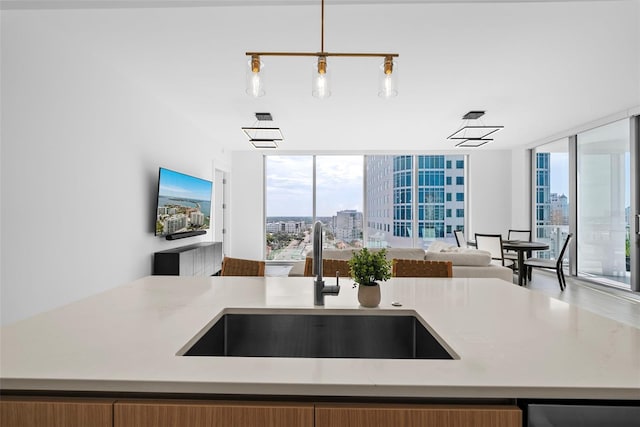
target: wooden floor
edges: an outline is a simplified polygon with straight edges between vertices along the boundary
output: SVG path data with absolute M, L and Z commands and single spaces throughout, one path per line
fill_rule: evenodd
M 534 270 L 532 280 L 527 284 L 527 288 L 535 292 L 541 292 L 549 296 L 590 311 L 599 315 L 610 318 L 629 325 L 640 328 L 640 293 L 634 293 L 592 283 L 566 276 L 567 286 L 564 291 L 560 291 L 555 273 L 542 270 Z M 267 266 L 265 274 L 269 276 L 287 276 L 290 266 Z M 514 274 L 514 284 L 517 283 L 517 278 Z
M 566 276 L 567 285 L 565 291 L 560 291 L 555 273 L 542 270 L 533 270 L 532 281 L 527 283 L 527 288 L 535 292 L 541 292 L 549 296 L 611 319 L 640 328 L 640 294 L 613 288 L 592 283 Z M 514 283 L 517 283 L 517 279 L 514 275 Z

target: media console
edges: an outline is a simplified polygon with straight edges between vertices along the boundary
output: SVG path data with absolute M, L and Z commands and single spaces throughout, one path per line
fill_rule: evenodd
M 174 248 L 154 253 L 154 260 L 153 275 L 201 276 L 209 276 L 217 274 L 221 270 L 222 262 L 222 242 L 201 242 L 199 243 Z

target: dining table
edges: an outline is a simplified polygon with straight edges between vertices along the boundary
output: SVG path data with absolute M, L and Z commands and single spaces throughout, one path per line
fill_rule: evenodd
M 524 263 L 525 259 L 525 255 L 533 251 L 546 250 L 550 249 L 548 243 L 536 241 L 510 240 L 503 240 L 502 242 L 503 250 L 510 250 L 517 253 L 518 284 L 520 286 L 526 285 L 526 273 Z M 476 247 L 476 243 L 474 239 L 467 242 L 468 246 Z
M 525 255 L 533 251 L 542 250 L 548 250 L 549 247 L 548 243 L 535 241 L 511 240 L 503 240 L 502 245 L 504 250 L 509 250 L 517 253 L 518 279 L 518 285 L 522 286 L 526 284 L 526 271 L 524 263 L 525 259 Z

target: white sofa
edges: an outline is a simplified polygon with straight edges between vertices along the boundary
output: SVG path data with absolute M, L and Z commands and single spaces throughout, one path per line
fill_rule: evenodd
M 513 271 L 509 268 L 491 263 L 491 257 L 489 252 L 473 249 L 460 248 L 439 242 L 434 242 L 427 251 L 417 248 L 386 248 L 386 259 L 409 259 L 439 261 L 451 261 L 453 266 L 453 277 L 497 278 L 513 282 Z M 351 258 L 354 249 L 323 249 L 323 259 L 338 259 L 347 260 Z M 304 261 L 296 263 L 289 272 L 289 276 L 303 276 L 304 270 Z M 311 251 L 306 257 L 314 257 Z M 374 252 L 380 249 L 369 249 Z

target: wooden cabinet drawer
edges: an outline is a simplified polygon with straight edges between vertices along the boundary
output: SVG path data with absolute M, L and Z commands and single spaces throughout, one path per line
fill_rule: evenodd
M 406 405 L 384 404 L 317 404 L 315 412 L 315 427 L 450 427 L 522 427 L 522 412 L 517 406 L 467 405 Z
M 314 417 L 314 408 L 312 404 L 253 402 L 236 402 L 186 401 L 117 401 L 114 406 L 114 427 L 286 427 L 313 427 Z
M 36 397 L 38 398 L 2 396 L 0 403 L 0 426 L 24 427 L 113 427 L 113 399 L 85 399 Z

